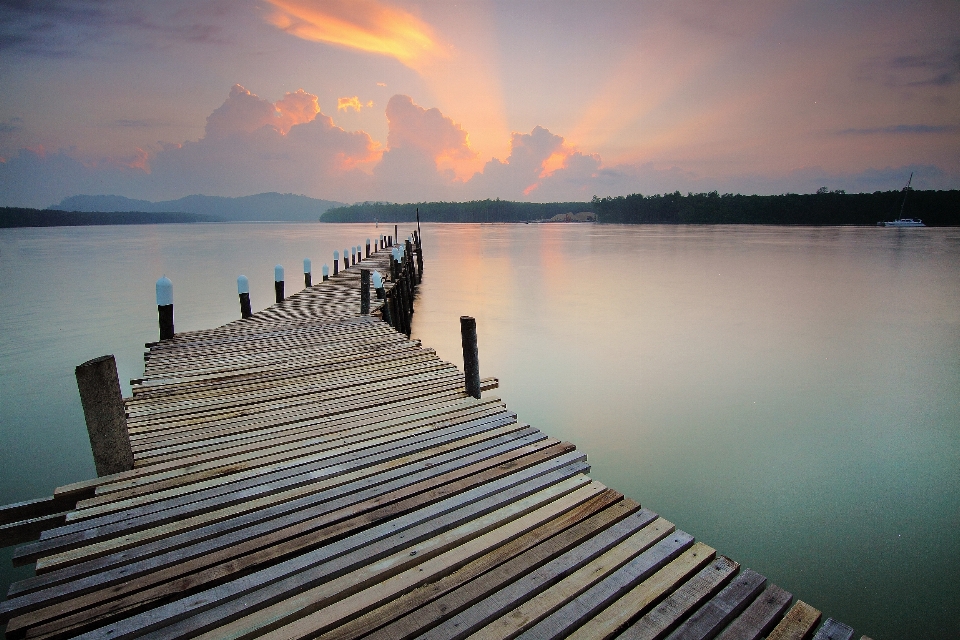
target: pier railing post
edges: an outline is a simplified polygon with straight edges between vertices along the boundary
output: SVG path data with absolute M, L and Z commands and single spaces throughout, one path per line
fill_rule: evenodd
M 368 238 L 366 239 L 365 250 L 366 258 L 370 258 L 371 254 L 371 240 L 372 239 Z
M 325 281 L 329 280 L 329 267 L 326 263 L 322 267 L 322 280 Z
M 370 312 L 370 279 L 371 273 L 369 269 L 361 269 L 361 276 L 360 281 L 361 285 L 360 290 L 361 295 L 360 306 L 360 311 L 361 315 L 368 315 Z
M 381 275 L 377 270 L 372 273 L 372 280 L 375 291 L 376 291 L 377 299 L 382 300 L 385 298 L 385 293 L 383 279 Z
M 333 251 L 333 275 L 337 275 L 339 271 L 339 251 Z
M 249 285 L 248 278 L 244 275 L 240 275 L 237 280 L 239 298 L 241 314 L 241 319 L 249 318 L 252 314 L 251 305 L 249 295 Z
M 468 316 L 460 316 L 466 393 L 477 399 L 481 398 L 476 323 L 475 318 Z
M 347 249 L 344 249 L 343 256 L 344 270 L 348 269 L 350 265 L 349 260 L 349 254 Z
M 86 424 L 93 454 L 97 475 L 103 476 L 133 469 L 133 456 L 115 359 L 113 355 L 106 355 L 86 362 L 76 367 L 75 372 Z
M 173 289 L 172 283 L 165 275 L 156 281 L 156 295 L 158 311 L 159 331 L 160 340 L 172 339 L 175 335 L 174 328 Z
M 284 268 L 279 264 L 275 266 L 275 285 L 276 303 L 281 303 L 284 299 Z
M 308 288 L 312 286 L 312 264 L 310 258 L 304 258 L 303 265 L 304 263 L 304 279 L 305 287 Z

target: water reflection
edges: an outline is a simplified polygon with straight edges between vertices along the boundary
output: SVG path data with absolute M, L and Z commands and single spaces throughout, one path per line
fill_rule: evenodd
M 473 315 L 478 321 L 481 375 L 501 378 L 500 394 L 521 419 L 588 452 L 595 478 L 637 499 L 716 548 L 873 637 L 957 637 L 960 560 L 960 405 L 960 230 L 930 229 L 603 226 L 591 225 L 423 225 L 426 268 L 412 331 L 444 359 L 460 364 L 459 315 Z M 94 475 L 73 374 L 74 365 L 101 354 L 116 353 L 122 382 L 142 374 L 143 342 L 156 340 L 155 279 L 164 273 L 174 281 L 177 330 L 213 327 L 239 317 L 235 277 L 248 275 L 254 311 L 273 301 L 273 265 L 286 265 L 289 292 L 300 289 L 300 261 L 311 257 L 316 274 L 334 251 L 380 235 L 372 225 L 240 224 L 0 230 L 0 419 L 2 502 L 48 495 L 53 487 Z M 10 580 L 9 563 L 0 557 L 5 582 Z

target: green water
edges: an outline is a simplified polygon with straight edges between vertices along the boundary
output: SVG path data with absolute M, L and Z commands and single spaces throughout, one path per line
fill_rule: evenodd
M 412 331 L 443 358 L 460 364 L 459 315 L 477 317 L 482 375 L 500 378 L 499 394 L 521 419 L 588 452 L 594 477 L 636 499 L 715 548 L 865 635 L 881 638 L 960 637 L 960 259 L 960 229 L 599 226 L 595 225 L 424 225 L 426 268 Z M 315 278 L 332 253 L 389 230 L 368 225 L 234 224 L 1 230 L 0 235 L 0 437 L 3 441 L 0 502 L 47 495 L 58 485 L 95 475 L 73 376 L 74 365 L 104 353 L 116 353 L 122 381 L 141 375 L 143 343 L 157 338 L 153 281 L 165 273 L 174 283 L 177 330 L 213 327 L 238 317 L 235 276 L 248 275 L 255 310 L 273 300 L 273 264 L 286 266 L 288 293 L 300 289 L 302 258 L 313 259 Z M 4 584 L 22 574 L 9 571 L 9 549 L 1 559 Z

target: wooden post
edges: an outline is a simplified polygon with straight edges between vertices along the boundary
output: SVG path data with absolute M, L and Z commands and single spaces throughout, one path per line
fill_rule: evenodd
M 106 355 L 86 362 L 76 367 L 75 373 L 98 477 L 133 469 L 133 456 L 115 359 L 113 355 Z
M 284 299 L 284 270 L 282 265 L 275 265 L 275 285 L 276 303 L 281 303 Z
M 392 296 L 387 296 L 384 301 L 384 303 L 382 306 L 382 319 L 386 322 L 391 326 L 394 325 L 392 308 L 391 307 L 391 300 Z
M 322 280 L 325 281 L 329 280 L 329 268 L 327 264 L 322 265 Z
M 413 258 L 413 246 L 412 241 L 408 239 L 405 243 L 406 251 L 406 255 L 412 270 L 415 270 L 415 262 Z M 413 273 L 412 276 L 411 283 L 415 286 L 419 282 L 419 278 L 418 274 Z
M 249 295 L 249 287 L 248 278 L 244 275 L 240 275 L 237 280 L 238 291 L 241 311 L 241 319 L 249 318 L 252 314 L 251 305 Z
M 365 257 L 368 258 L 371 256 L 371 239 L 367 237 L 365 247 Z
M 339 251 L 334 251 L 333 256 L 333 275 L 337 275 L 339 271 Z
M 344 268 L 345 270 L 350 267 L 348 250 L 346 248 L 343 253 L 343 258 Z
M 370 269 L 361 269 L 361 276 L 360 280 L 361 284 L 361 290 L 360 313 L 367 316 L 370 312 Z
M 304 265 L 304 277 L 305 287 L 310 288 L 312 285 L 312 264 L 310 258 L 305 258 L 303 263 Z
M 173 291 L 172 283 L 165 275 L 156 281 L 156 295 L 158 310 L 159 330 L 160 340 L 172 339 L 175 335 L 174 326 Z
M 352 265 L 356 265 L 356 247 L 354 246 L 350 248 L 351 259 L 351 263 Z
M 460 316 L 466 393 L 477 399 L 481 398 L 476 323 L 475 318 L 468 316 Z
M 373 285 L 376 291 L 377 299 L 382 300 L 384 299 L 385 295 L 384 285 L 382 276 L 378 271 L 374 271 L 372 274 Z

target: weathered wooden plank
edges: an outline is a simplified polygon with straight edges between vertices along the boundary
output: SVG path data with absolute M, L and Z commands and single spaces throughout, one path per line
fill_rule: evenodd
M 412 550 L 405 549 L 389 559 L 350 573 L 334 581 L 300 594 L 293 600 L 288 600 L 243 618 L 227 626 L 217 628 L 200 637 L 208 640 L 243 637 L 253 632 L 275 628 L 262 637 L 275 639 L 308 637 L 332 628 L 342 620 L 444 575 L 498 546 L 531 530 L 549 518 L 572 508 L 603 491 L 605 487 L 593 483 L 514 520 L 507 519 L 511 514 L 526 510 L 521 500 L 479 519 L 473 520 L 451 531 L 429 539 Z M 431 548 L 438 554 L 431 557 Z
M 260 528 L 250 527 L 161 555 L 148 557 L 136 564 L 128 564 L 124 556 L 113 570 L 101 561 L 85 568 L 85 577 L 9 600 L 0 607 L 3 617 L 32 609 L 41 605 L 111 586 L 110 597 L 140 590 L 126 608 L 139 606 L 172 593 L 188 592 L 210 581 L 219 581 L 238 571 L 282 560 L 312 548 L 321 543 L 399 516 L 405 516 L 394 521 L 395 525 L 429 511 L 430 507 L 442 511 L 473 503 L 487 496 L 492 489 L 512 488 L 544 476 L 570 475 L 570 455 L 561 455 L 519 470 L 509 463 L 487 473 L 469 477 L 447 488 L 439 487 L 426 494 L 407 494 L 405 500 L 370 500 L 366 507 L 333 502 L 324 506 L 328 516 L 296 521 L 303 513 L 266 521 Z M 68 607 L 59 604 L 45 612 L 10 622 L 7 629 L 29 626 L 39 620 L 62 615 Z M 198 570 L 187 582 L 168 582 L 180 576 Z M 162 581 L 168 581 L 150 593 L 141 590 Z M 88 606 L 94 601 L 88 597 L 72 607 Z M 44 575 L 24 582 L 42 580 Z M 310 516 L 317 512 L 307 510 L 305 515 Z M 111 605 L 111 613 L 118 607 Z M 104 565 L 98 572 L 97 564 Z
M 792 601 L 792 594 L 775 585 L 771 585 L 754 600 L 719 636 L 719 640 L 759 640 L 766 637 L 783 616 Z
M 603 556 L 608 556 L 631 540 L 637 540 L 640 553 L 605 575 L 596 572 L 599 582 L 586 584 L 584 589 L 566 589 L 565 585 L 575 574 L 547 590 L 472 636 L 478 638 L 547 638 L 566 635 L 570 629 L 578 627 L 598 609 L 634 584 L 653 573 L 693 543 L 693 537 L 677 531 L 672 523 L 658 519 L 637 532 L 626 541 Z M 576 573 L 585 571 L 589 565 Z
M 547 589 L 654 520 L 657 516 L 648 510 L 641 510 L 552 560 L 469 606 L 420 636 L 424 639 L 463 638 L 485 626 L 498 617 L 502 611 L 517 607 Z
M 813 640 L 850 640 L 854 634 L 854 628 L 830 618 L 828 618 L 823 624 L 817 632 Z
M 667 594 L 683 583 L 695 572 L 699 571 L 709 562 L 713 560 L 716 554 L 715 550 L 697 541 L 674 560 L 609 604 L 568 636 L 572 640 L 605 640 L 613 637 L 628 625 L 630 620 L 645 612 Z
M 627 640 L 652 639 L 661 637 L 679 624 L 683 619 L 732 579 L 739 568 L 737 563 L 723 556 L 719 556 L 708 565 L 624 631 L 620 638 Z
M 767 579 L 749 568 L 738 574 L 734 579 L 715 596 L 701 606 L 675 630 L 668 636 L 668 640 L 708 640 L 716 636 L 719 631 L 741 612 L 763 589 Z
M 449 530 L 540 492 L 546 492 L 542 498 L 556 499 L 589 483 L 589 479 L 579 473 L 584 468 L 581 463 L 518 485 L 506 491 L 497 483 L 488 483 L 478 489 L 487 496 L 465 506 L 454 505 L 454 510 L 446 510 L 443 503 L 368 529 L 334 543 L 202 592 L 127 618 L 88 634 L 90 638 L 109 633 L 112 638 L 145 637 L 148 631 L 157 630 L 159 635 L 170 638 L 192 635 L 226 624 L 264 606 L 296 595 L 348 572 L 409 548 L 431 537 L 434 532 Z
M 467 584 L 475 585 L 499 572 L 509 571 L 512 575 L 522 574 L 528 566 L 537 563 L 533 556 L 550 557 L 591 532 L 601 530 L 639 509 L 639 505 L 622 497 L 618 492 L 608 489 L 596 497 L 564 513 L 533 531 L 499 547 L 439 580 L 421 587 L 336 627 L 320 636 L 324 640 L 354 640 L 393 622 L 395 628 L 389 635 L 395 638 L 410 635 L 396 629 L 398 620 L 406 616 L 417 622 L 419 628 L 427 624 L 428 615 L 426 607 Z
M 821 612 L 802 601 L 798 600 L 787 614 L 768 636 L 768 640 L 805 640 L 811 636 L 815 627 L 821 618 Z
M 0 546 L 4 547 L 21 544 L 39 539 L 42 532 L 48 529 L 62 525 L 65 521 L 68 512 L 60 512 L 8 523 L 0 526 Z

